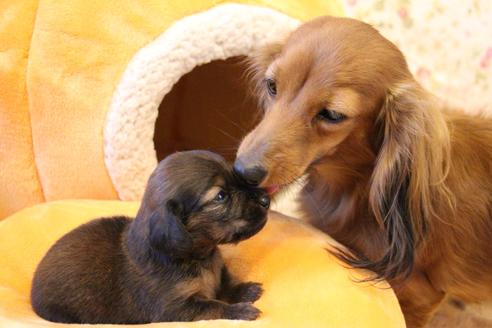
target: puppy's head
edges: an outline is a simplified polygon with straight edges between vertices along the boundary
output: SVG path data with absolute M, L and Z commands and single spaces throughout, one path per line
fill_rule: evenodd
M 150 177 L 137 219 L 147 223 L 150 246 L 160 252 L 179 258 L 200 257 L 220 243 L 235 243 L 250 237 L 262 229 L 266 222 L 266 215 L 269 204 L 268 195 L 261 189 L 250 186 L 234 174 L 231 168 L 220 155 L 205 151 L 189 151 L 172 154 L 161 162 Z

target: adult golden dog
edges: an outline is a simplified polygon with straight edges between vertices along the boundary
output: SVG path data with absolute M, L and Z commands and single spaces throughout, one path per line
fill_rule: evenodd
M 253 59 L 253 71 L 264 112 L 263 120 L 243 140 L 238 151 L 235 166 L 236 172 L 252 184 L 259 185 L 273 192 L 296 181 L 307 173 L 307 183 L 301 193 L 302 210 L 309 221 L 351 249 L 356 256 L 345 254 L 341 256 L 353 266 L 377 272 L 375 279 L 388 279 L 396 290 L 409 327 L 423 326 L 446 295 L 467 302 L 478 302 L 492 297 L 492 120 L 450 111 L 419 85 L 409 71 L 403 55 L 395 46 L 367 24 L 347 18 L 322 17 L 307 23 L 291 34 L 285 42 L 270 46 Z

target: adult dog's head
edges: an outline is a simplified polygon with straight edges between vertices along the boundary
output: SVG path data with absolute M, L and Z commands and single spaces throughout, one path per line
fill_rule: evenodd
M 411 271 L 414 245 L 425 233 L 426 225 L 425 218 L 433 213 L 436 200 L 430 197 L 430 188 L 438 188 L 446 174 L 446 159 L 449 147 L 448 132 L 444 119 L 430 97 L 416 82 L 409 71 L 405 59 L 396 46 L 382 36 L 368 24 L 348 18 L 321 17 L 303 25 L 289 36 L 285 42 L 270 46 L 252 59 L 252 68 L 264 113 L 262 121 L 243 139 L 237 154 L 235 170 L 252 184 L 259 185 L 273 191 L 291 183 L 305 174 L 316 171 L 327 184 L 343 192 L 344 188 L 350 188 L 358 179 L 369 183 L 369 201 L 376 220 L 387 233 L 388 249 L 381 261 L 365 266 L 388 278 Z
M 219 244 L 228 243 L 235 243 L 250 237 L 262 229 L 266 222 L 266 216 L 270 200 L 265 191 L 247 184 L 232 171 L 232 167 L 219 155 L 206 151 L 179 152 L 169 156 L 159 164 L 150 177 L 142 203 L 135 222 L 134 228 L 142 240 L 147 240 L 154 254 L 184 259 L 205 257 Z

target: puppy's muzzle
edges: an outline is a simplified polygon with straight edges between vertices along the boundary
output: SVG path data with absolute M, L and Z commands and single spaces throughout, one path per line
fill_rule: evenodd
M 267 194 L 263 194 L 259 196 L 258 201 L 259 204 L 266 209 L 268 209 L 270 205 L 270 198 Z

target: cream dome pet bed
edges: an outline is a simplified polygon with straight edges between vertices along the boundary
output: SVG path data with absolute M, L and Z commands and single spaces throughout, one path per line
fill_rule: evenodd
M 153 134 L 160 104 L 180 78 L 198 66 L 217 60 L 223 60 L 233 57 L 248 55 L 261 46 L 279 39 L 298 26 L 300 21 L 272 9 L 238 4 L 224 4 L 206 11 L 186 17 L 178 21 L 151 43 L 139 51 L 129 63 L 115 93 L 107 115 L 104 132 L 104 151 L 106 167 L 120 198 L 127 200 L 140 199 L 147 179 L 157 162 Z M 193 105 L 196 100 L 189 99 L 192 108 L 203 110 L 199 104 Z M 216 79 L 210 78 L 205 84 L 216 84 Z M 201 130 L 213 128 L 201 124 Z M 237 109 L 254 111 L 254 108 L 237 108 Z M 205 108 L 205 110 L 223 110 L 220 108 Z M 211 112 L 211 117 L 217 117 L 217 113 Z M 245 77 L 240 75 L 232 78 L 240 79 Z M 193 98 L 193 91 L 186 95 Z M 200 95 L 201 90 L 193 90 Z M 191 133 L 199 132 L 192 129 Z M 173 128 L 168 125 L 163 128 Z

